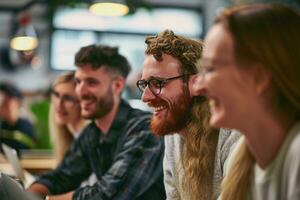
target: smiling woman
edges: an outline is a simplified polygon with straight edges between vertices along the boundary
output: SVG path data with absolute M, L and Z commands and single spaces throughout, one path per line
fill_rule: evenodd
M 252 4 L 224 10 L 217 19 L 215 23 L 209 31 L 205 40 L 205 48 L 203 52 L 203 67 L 207 69 L 200 79 L 201 87 L 198 88 L 205 92 L 210 102 L 211 115 L 210 124 L 215 127 L 225 127 L 240 130 L 244 136 L 229 159 L 229 169 L 225 178 L 221 195 L 221 200 L 244 199 L 266 200 L 295 199 L 300 199 L 300 161 L 299 157 L 300 137 L 300 92 L 299 88 L 300 82 L 300 14 L 290 8 L 275 4 Z
M 58 162 L 61 161 L 65 153 L 74 139 L 78 137 L 81 131 L 86 124 L 86 121 L 82 119 L 80 113 L 81 111 L 79 103 L 75 93 L 75 89 L 74 72 L 68 72 L 58 77 L 54 82 L 52 88 L 52 92 L 50 110 L 49 122 L 50 132 L 54 145 L 54 149 Z

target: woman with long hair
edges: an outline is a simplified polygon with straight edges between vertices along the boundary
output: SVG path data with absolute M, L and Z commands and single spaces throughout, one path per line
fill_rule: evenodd
M 58 164 L 62 161 L 67 151 L 70 147 L 74 139 L 80 139 L 81 132 L 88 122 L 81 117 L 81 110 L 79 102 L 75 92 L 75 87 L 74 72 L 67 72 L 57 77 L 52 85 L 50 110 L 49 115 L 49 123 L 50 133 L 53 141 L 55 157 L 56 157 Z M 82 182 L 80 186 L 91 185 L 96 182 L 96 177 L 93 173 L 87 180 Z
M 226 177 L 223 183 L 221 195 L 221 200 L 235 200 L 252 199 L 259 200 L 300 199 L 300 110 L 300 17 L 299 13 L 285 6 L 274 4 L 251 4 L 224 10 L 216 20 L 205 39 L 205 47 L 203 53 L 203 64 L 204 70 L 199 78 L 198 89 L 204 91 L 209 99 L 211 112 L 210 124 L 215 127 L 223 127 L 239 130 L 243 135 L 236 147 L 229 160 Z
M 52 90 L 51 101 L 49 116 L 49 124 L 50 132 L 53 142 L 55 155 L 58 162 L 62 161 L 64 155 L 70 146 L 70 145 L 75 138 L 78 138 L 81 131 L 84 127 L 86 125 L 86 121 L 81 117 L 81 112 L 80 105 L 75 93 L 75 89 L 74 72 L 68 72 L 57 77 L 52 86 Z

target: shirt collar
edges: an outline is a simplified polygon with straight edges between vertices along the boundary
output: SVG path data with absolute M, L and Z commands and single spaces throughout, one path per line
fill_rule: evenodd
M 129 114 L 132 109 L 129 105 L 125 100 L 121 99 L 121 100 L 117 113 L 109 130 L 107 133 L 108 134 L 101 134 L 101 136 L 100 136 L 102 140 L 108 143 L 111 143 L 117 139 L 122 132 L 123 126 L 125 128 L 128 117 Z

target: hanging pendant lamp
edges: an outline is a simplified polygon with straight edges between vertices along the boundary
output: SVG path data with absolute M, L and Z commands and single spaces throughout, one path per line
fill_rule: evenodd
M 89 7 L 89 11 L 94 14 L 104 16 L 121 16 L 125 15 L 129 12 L 129 8 L 124 1 L 120 0 L 108 0 L 100 1 L 102 0 L 97 0 Z

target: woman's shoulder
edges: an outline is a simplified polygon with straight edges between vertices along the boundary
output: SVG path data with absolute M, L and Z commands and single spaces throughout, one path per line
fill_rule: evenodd
M 285 155 L 286 161 L 290 161 L 294 166 L 297 162 L 300 166 L 300 159 L 299 155 L 300 149 L 300 122 L 298 122 L 292 129 L 289 134 L 292 138 L 290 140 L 290 144 L 288 144 L 288 150 L 286 156 Z
M 242 134 L 235 130 L 225 129 L 220 129 L 218 145 L 219 146 L 218 150 L 222 152 L 227 152 L 231 150 L 233 146 L 234 146 L 241 136 L 241 135 Z

